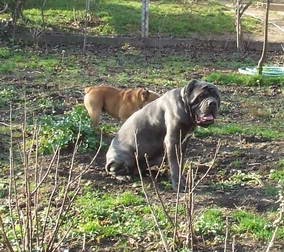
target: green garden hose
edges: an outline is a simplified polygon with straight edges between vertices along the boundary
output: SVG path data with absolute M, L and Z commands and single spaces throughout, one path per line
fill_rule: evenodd
M 284 67 L 272 66 L 264 66 L 263 69 L 262 75 L 264 76 L 275 77 L 284 77 Z M 258 75 L 258 72 L 257 67 L 243 67 L 238 69 L 239 73 L 240 73 L 248 75 Z

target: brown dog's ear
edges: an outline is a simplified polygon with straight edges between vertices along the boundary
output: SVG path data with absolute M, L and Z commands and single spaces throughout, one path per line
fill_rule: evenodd
M 149 98 L 150 92 L 146 89 L 143 88 L 141 96 L 143 101 L 145 101 Z
M 86 94 L 93 88 L 91 87 L 86 87 L 84 90 L 85 94 Z

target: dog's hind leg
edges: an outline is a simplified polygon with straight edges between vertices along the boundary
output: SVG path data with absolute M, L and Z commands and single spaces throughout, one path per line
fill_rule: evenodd
M 92 124 L 95 128 L 98 124 L 100 119 L 100 115 L 102 112 L 102 105 L 97 102 L 96 101 L 96 100 L 89 96 L 88 98 L 88 94 L 87 94 L 84 99 L 84 104 L 92 121 Z
M 92 121 L 92 124 L 95 128 L 99 123 L 100 119 L 100 115 L 102 111 L 99 109 L 100 110 L 96 109 L 98 110 L 92 110 L 89 112 L 88 112 L 90 117 Z

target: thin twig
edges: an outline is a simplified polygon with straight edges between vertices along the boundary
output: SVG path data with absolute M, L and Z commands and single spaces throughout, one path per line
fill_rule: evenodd
M 12 107 L 10 104 L 10 146 L 9 151 L 10 171 L 9 190 L 8 194 L 9 202 L 8 200 L 9 209 L 9 213 L 11 220 L 13 233 L 16 241 L 17 246 L 19 251 L 21 251 L 20 245 L 19 238 L 16 231 L 15 224 L 15 220 L 13 216 L 13 210 L 12 203 L 13 201 L 12 196 L 12 191 L 14 186 L 15 200 L 15 201 L 18 217 L 20 216 L 19 211 L 17 194 L 17 190 L 15 184 L 14 165 L 13 145 L 13 138 L 12 119 Z M 23 236 L 22 227 L 20 224 L 20 228 L 21 240 L 23 240 Z
M 55 193 L 58 188 L 58 170 L 59 166 L 60 152 L 60 148 L 58 151 L 57 157 L 57 161 L 56 165 L 55 170 L 54 184 L 53 189 L 49 197 L 49 201 L 48 201 L 46 213 L 44 219 L 42 232 L 41 245 L 42 249 L 44 246 L 45 235 L 46 231 L 47 223 L 49 216 L 51 206 L 52 202 L 52 200 L 54 197 Z
M 212 161 L 211 162 L 211 163 L 207 170 L 204 174 L 197 182 L 194 186 L 192 190 L 193 192 L 196 188 L 201 182 L 208 174 L 210 170 L 211 170 L 214 165 L 218 154 L 220 149 L 221 144 L 221 140 L 219 138 L 217 145 L 215 153 Z
M 177 231 L 178 213 L 179 199 L 181 180 L 182 174 L 183 156 L 182 149 L 181 132 L 180 130 L 179 144 L 179 148 L 175 145 L 176 156 L 179 168 L 178 181 L 178 186 L 176 196 L 175 217 L 174 215 L 174 226 L 173 241 L 174 247 L 178 238 L 177 237 Z
M 145 155 L 145 159 L 151 180 L 156 194 L 160 202 L 163 209 L 163 211 L 165 214 L 172 227 L 174 227 L 174 223 L 172 219 L 169 215 L 167 211 L 164 203 L 162 199 L 158 189 L 155 181 L 153 177 L 151 169 L 149 163 L 148 158 L 146 153 Z
M 27 113 L 26 101 L 26 97 L 25 95 L 24 112 L 24 121 L 22 127 L 23 142 L 22 145 L 23 156 L 24 176 L 25 191 L 26 203 L 26 232 L 27 250 L 30 252 L 32 251 L 32 244 L 33 236 L 32 238 L 33 229 L 32 220 L 31 207 L 30 186 L 30 182 L 29 178 L 30 174 L 29 165 L 29 157 L 27 152 L 26 137 L 26 133 Z
M 55 237 L 57 235 L 61 218 L 62 218 L 63 213 L 65 204 L 67 199 L 67 196 L 69 191 L 71 178 L 72 176 L 74 164 L 74 158 L 76 153 L 77 153 L 78 147 L 78 143 L 77 139 L 75 145 L 74 150 L 72 156 L 68 179 L 66 186 L 64 190 L 64 194 L 62 202 L 57 218 L 54 229 L 53 230 L 52 235 L 47 246 L 47 251 L 51 250 L 53 246 Z
M 13 248 L 6 234 L 5 227 L 4 229 L 4 225 L 1 214 L 0 216 L 0 224 L 2 236 L 4 241 L 4 246 L 5 244 L 7 248 L 10 252 L 14 252 Z
M 192 190 L 194 183 L 194 179 L 192 167 L 192 163 L 189 168 L 187 176 L 188 188 L 188 193 L 186 199 L 187 199 L 186 206 L 187 209 L 188 229 L 187 243 L 189 246 L 189 240 L 190 242 L 190 248 L 192 252 L 194 249 L 194 247 L 193 240 L 194 242 L 193 225 L 193 214 L 194 210 L 193 201 L 193 190 Z
M 34 196 L 34 207 L 35 223 L 36 227 L 35 230 L 35 234 L 37 247 L 39 247 L 40 239 L 39 231 L 40 229 L 40 225 L 38 213 L 39 207 L 39 190 L 37 190 Z M 39 163 L 39 151 L 38 153 L 39 145 L 39 129 L 36 130 L 35 135 L 36 133 L 35 139 L 35 143 L 36 147 L 35 152 L 35 186 L 37 186 L 39 182 L 39 169 L 38 171 Z M 37 126 L 35 127 L 37 128 Z
M 229 229 L 228 216 L 226 216 L 226 220 L 225 235 L 224 248 L 224 252 L 227 252 L 227 241 L 228 239 Z
M 154 211 L 153 207 L 147 194 L 144 185 L 143 178 L 139 163 L 138 152 L 138 150 L 137 135 L 135 131 L 135 137 L 134 135 L 135 141 L 135 148 L 136 146 L 135 157 L 136 163 L 140 178 L 142 190 L 144 194 L 146 201 L 149 207 L 154 220 L 157 228 L 158 228 L 159 233 L 161 237 L 164 248 L 166 252 L 170 251 L 169 250 L 169 248 L 164 236 L 163 232 L 162 232 L 161 228 Z
M 51 169 L 54 163 L 56 156 L 58 153 L 60 147 L 58 145 L 54 153 L 50 162 L 47 170 L 43 176 L 40 181 L 35 188 L 31 193 L 32 196 L 37 190 L 38 190 L 41 185 L 46 179 L 46 178 L 50 172 Z
M 98 148 L 94 156 L 91 161 L 83 171 L 73 178 L 73 180 L 72 180 L 71 184 L 72 186 L 73 182 L 77 181 L 79 177 L 81 177 L 86 173 L 87 173 L 92 165 L 96 159 L 102 147 L 102 132 L 101 130 L 100 139 L 100 143 Z
M 155 179 L 156 181 L 160 173 L 166 158 L 166 151 L 164 151 L 164 154 L 162 160 L 158 169 L 158 171 L 155 177 Z
M 231 251 L 234 252 L 235 250 L 235 235 L 233 235 L 232 240 L 232 247 Z
M 267 247 L 266 252 L 269 252 L 272 247 L 273 247 L 274 241 L 276 237 L 277 232 L 282 221 L 283 221 L 284 207 L 284 197 L 282 193 L 282 188 L 280 188 L 279 193 L 279 198 L 278 202 L 280 202 L 279 213 L 279 214 L 278 218 L 274 221 L 273 226 L 274 224 L 275 228 L 272 235 L 271 239 Z

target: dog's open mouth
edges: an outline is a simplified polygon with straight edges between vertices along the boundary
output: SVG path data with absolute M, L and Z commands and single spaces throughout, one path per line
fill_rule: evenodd
M 211 113 L 210 115 L 202 116 L 196 116 L 196 121 L 197 125 L 202 126 L 206 126 L 214 123 L 214 117 Z

